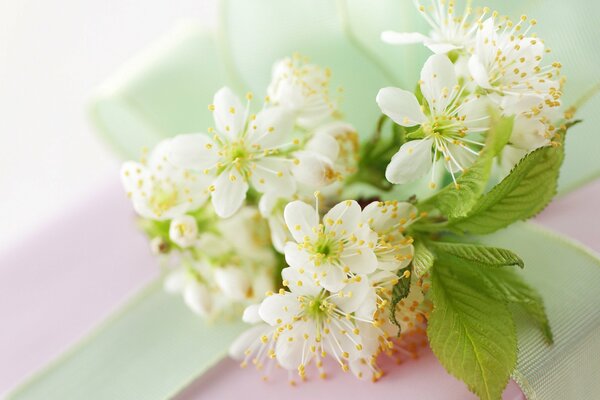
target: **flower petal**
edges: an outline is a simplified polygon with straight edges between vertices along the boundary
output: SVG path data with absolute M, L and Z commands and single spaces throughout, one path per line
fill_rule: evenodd
M 386 115 L 399 125 L 407 127 L 418 125 L 427 120 L 414 94 L 408 91 L 394 87 L 387 87 L 379 90 L 376 97 L 376 101 L 380 108 L 382 113 Z
M 424 139 L 422 140 L 416 140 L 408 142 L 402 145 L 398 152 L 393 156 L 389 165 L 387 166 L 385 175 L 387 180 L 396 184 L 402 184 L 414 181 L 425 175 L 431 168 L 433 161 L 431 151 L 433 139 Z
M 313 229 L 319 222 L 317 213 L 313 207 L 301 201 L 293 201 L 286 206 L 284 210 L 284 219 L 294 239 L 298 242 L 304 242 L 304 236 L 314 237 Z
M 317 268 L 317 281 L 320 286 L 327 290 L 331 292 L 337 292 L 345 286 L 345 281 L 347 277 L 345 272 L 343 272 L 342 268 L 336 265 L 328 264 L 323 264 Z
M 289 136 L 292 130 L 294 123 L 294 115 L 289 109 L 278 106 L 274 106 L 263 110 L 258 113 L 254 122 L 249 122 L 249 139 L 251 144 L 258 144 L 265 148 L 272 147 L 289 141 Z
M 234 214 L 242 205 L 245 199 L 248 188 L 248 185 L 239 172 L 234 167 L 228 171 L 223 171 L 217 178 L 214 183 L 214 192 L 212 192 L 212 203 L 216 213 L 219 217 L 226 218 Z
M 429 40 L 428 37 L 418 32 L 400 32 L 392 31 L 388 30 L 381 33 L 380 38 L 383 42 L 390 44 L 406 44 L 423 43 Z
M 213 167 L 219 159 L 219 157 L 212 141 L 208 136 L 202 133 L 190 134 L 177 135 L 170 141 L 169 148 L 167 155 L 168 160 L 176 166 L 182 168 L 191 169 L 199 171 Z
M 273 329 L 264 323 L 256 326 L 252 326 L 241 334 L 234 340 L 229 349 L 229 354 L 233 359 L 242 360 L 246 358 L 248 350 L 252 351 L 252 348 L 258 343 L 260 343 L 260 338 Z
M 294 242 L 287 242 L 284 247 L 284 251 L 286 262 L 290 267 L 300 269 L 309 267 L 312 263 L 310 259 L 310 255 L 304 249 L 300 249 L 298 244 Z
M 270 325 L 274 326 L 293 322 L 295 317 L 300 311 L 300 305 L 297 299 L 297 295 L 286 291 L 284 294 L 274 294 L 265 298 L 260 305 L 258 312 L 261 318 Z
M 354 249 L 350 249 L 346 254 L 346 252 L 340 256 L 341 261 L 354 273 L 368 274 L 374 271 L 377 267 L 378 262 L 376 257 L 372 250 L 365 246 L 358 250 Z
M 426 61 L 421 71 L 420 80 L 420 87 L 423 95 L 429 104 L 439 113 L 443 113 L 456 94 L 454 88 L 458 83 L 455 72 L 455 68 L 453 64 L 447 56 L 442 54 L 436 54 L 429 57 Z M 454 92 L 454 96 L 450 95 Z
M 491 89 L 492 87 L 490 83 L 488 72 L 479 57 L 475 54 L 469 58 L 468 65 L 469 70 L 475 82 L 481 87 L 485 89 Z
M 269 192 L 275 193 L 282 197 L 287 197 L 292 195 L 296 190 L 296 183 L 290 171 L 288 161 L 274 159 L 266 157 L 256 161 L 255 166 L 250 177 L 253 187 L 260 192 L 264 193 Z
M 292 292 L 296 294 L 316 296 L 321 290 L 321 288 L 314 284 L 314 280 L 313 279 L 308 272 L 301 270 L 297 268 L 291 268 L 289 267 L 282 270 L 282 277 L 284 281 L 286 281 L 287 286 Z
M 327 212 L 327 213 L 323 218 L 323 223 L 327 231 L 334 231 L 338 234 L 349 235 L 353 232 L 358 229 L 361 221 L 361 207 L 355 200 L 347 200 L 337 204 Z
M 260 304 L 252 304 L 244 309 L 244 310 L 242 318 L 243 321 L 250 324 L 254 324 L 262 321 L 258 311 L 260 306 Z
M 338 307 L 342 311 L 349 314 L 355 312 L 365 301 L 370 291 L 374 291 L 373 287 L 369 284 L 367 277 L 363 275 L 361 276 L 359 281 L 354 280 L 343 287 L 341 291 L 336 295 L 332 296 L 332 300 Z M 373 305 L 376 305 L 375 299 L 373 299 Z
M 233 93 L 231 89 L 227 87 L 222 87 L 215 95 L 213 101 L 214 108 L 213 115 L 217 130 L 221 133 L 234 140 L 242 131 L 244 124 L 244 117 L 245 109 L 237 96 Z
M 454 45 L 450 43 L 439 42 L 437 41 L 428 40 L 424 42 L 425 46 L 430 49 L 433 53 L 438 54 L 446 54 L 454 50 L 460 49 L 461 47 Z
M 212 299 L 208 290 L 205 286 L 197 282 L 189 282 L 186 286 L 183 293 L 184 300 L 187 306 L 195 313 L 201 316 L 207 316 L 210 312 L 212 308 Z

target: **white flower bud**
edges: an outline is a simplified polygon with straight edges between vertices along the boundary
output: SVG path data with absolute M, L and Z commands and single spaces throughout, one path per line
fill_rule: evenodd
M 176 244 L 181 247 L 187 247 L 192 246 L 196 242 L 198 234 L 198 227 L 195 218 L 189 215 L 184 215 L 174 218 L 171 222 L 169 232 L 170 239 Z
M 251 286 L 250 281 L 246 275 L 241 269 L 234 267 L 225 267 L 223 268 L 217 268 L 214 273 L 215 282 L 224 294 L 226 296 L 234 300 L 244 300 L 251 296 Z
M 208 315 L 212 309 L 212 299 L 208 290 L 204 285 L 194 281 L 187 282 L 187 284 L 183 292 L 183 298 L 188 307 L 195 313 L 203 317 Z
M 169 249 L 169 245 L 168 244 L 163 238 L 159 237 L 156 237 L 151 240 L 150 245 L 151 250 L 154 255 L 158 255 L 167 253 Z
M 252 324 L 259 323 L 257 322 L 262 322 L 262 319 L 259 314 L 258 310 L 260 306 L 260 304 L 253 304 L 245 308 L 243 313 L 242 320 L 247 323 Z

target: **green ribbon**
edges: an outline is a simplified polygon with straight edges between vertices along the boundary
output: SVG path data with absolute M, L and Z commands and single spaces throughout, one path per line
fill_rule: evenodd
M 293 3 L 274 0 L 221 0 L 218 29 L 213 32 L 188 23 L 177 28 L 172 34 L 137 57 L 98 90 L 89 111 L 98 130 L 124 158 L 137 158 L 143 146 L 149 147 L 162 138 L 185 132 L 204 131 L 213 123 L 206 107 L 217 89 L 226 84 L 239 91 L 251 90 L 260 98 L 268 82 L 272 62 L 297 50 L 318 63 L 332 68 L 335 85 L 344 85 L 344 116 L 362 132 L 369 133 L 379 114 L 374 98 L 379 88 L 394 85 L 412 89 L 428 51 L 421 46 L 394 47 L 379 42 L 380 30 L 428 31 L 410 1 L 308 0 Z M 182 305 L 180 299 L 164 295 L 158 282 L 151 284 L 89 336 L 8 396 L 13 399 L 84 399 L 129 398 L 162 399 L 174 395 L 225 355 L 229 343 L 243 328 L 241 323 L 207 326 Z M 529 399 L 592 398 L 600 389 L 600 362 L 592 357 L 600 351 L 600 318 L 596 290 L 600 285 L 600 260 L 576 244 L 532 225 L 523 223 L 482 239 L 494 245 L 511 248 L 525 259 L 524 278 L 542 293 L 557 343 L 546 347 L 540 334 L 524 320 L 519 322 L 519 361 L 514 377 Z M 596 51 L 600 36 L 595 19 L 600 10 L 600 4 L 583 0 L 547 2 L 510 0 L 502 2 L 503 11 L 528 12 L 539 21 L 536 32 L 555 48 L 554 57 L 563 63 L 568 79 L 566 102 L 572 101 L 599 80 L 600 52 Z M 600 175 L 600 158 L 596 156 L 600 138 L 592 128 L 600 125 L 600 98 L 595 98 L 578 116 L 586 121 L 572 129 L 567 140 L 567 155 L 560 182 L 563 194 Z

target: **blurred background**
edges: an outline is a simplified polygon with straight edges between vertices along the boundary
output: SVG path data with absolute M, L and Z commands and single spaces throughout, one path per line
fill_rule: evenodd
M 86 114 L 86 107 L 93 89 L 136 53 L 166 33 L 183 18 L 192 19 L 209 26 L 215 26 L 216 0 L 139 1 L 127 0 L 114 1 L 70 0 L 0 0 L 0 213 L 0 252 L 9 248 L 49 220 L 60 218 L 61 212 L 75 206 L 100 183 L 117 177 L 119 162 L 112 151 L 92 129 Z

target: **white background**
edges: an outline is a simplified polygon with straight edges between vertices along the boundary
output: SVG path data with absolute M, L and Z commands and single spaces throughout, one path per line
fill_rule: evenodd
M 94 88 L 134 54 L 170 30 L 179 20 L 192 18 L 209 25 L 214 25 L 217 0 L 145 0 L 141 1 L 125 0 L 104 1 L 98 0 L 0 0 L 0 252 L 31 234 L 35 229 L 81 201 L 93 189 L 108 179 L 117 179 L 118 161 L 107 146 L 94 133 L 86 117 L 87 101 Z

